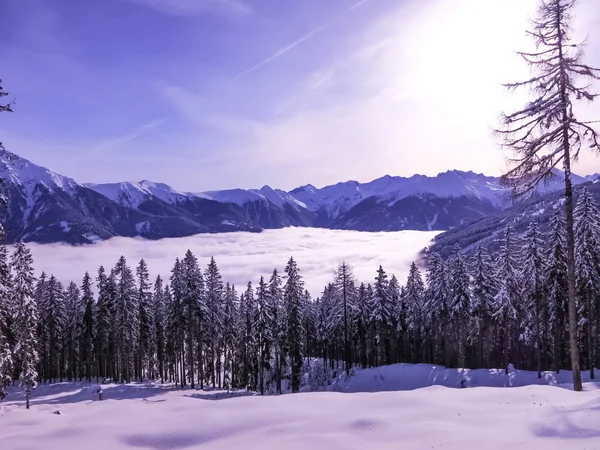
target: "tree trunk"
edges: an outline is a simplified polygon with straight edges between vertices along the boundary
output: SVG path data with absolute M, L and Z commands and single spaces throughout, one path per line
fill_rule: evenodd
M 568 101 L 566 71 L 565 66 L 561 66 L 560 86 L 562 110 L 563 128 L 564 167 L 565 185 L 565 205 L 567 240 L 568 291 L 569 331 L 569 339 L 574 391 L 582 391 L 582 383 L 580 369 L 580 360 L 577 335 L 576 277 L 575 270 L 575 248 L 573 206 L 573 192 L 571 176 Z M 563 32 L 561 24 L 561 14 L 557 14 L 559 45 L 559 62 L 564 65 L 563 40 Z M 557 0 L 556 8 L 560 10 L 560 2 Z

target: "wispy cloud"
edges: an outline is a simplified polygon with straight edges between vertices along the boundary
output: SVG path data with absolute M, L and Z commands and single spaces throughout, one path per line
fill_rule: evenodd
M 316 27 L 293 42 L 278 50 L 270 56 L 251 67 L 237 74 L 235 78 L 239 78 L 250 73 L 279 58 L 287 53 L 299 45 L 309 40 L 321 32 L 325 30 L 341 19 L 344 15 L 365 4 L 372 0 L 361 0 L 356 3 L 352 4 L 345 12 L 334 18 Z
M 166 121 L 166 118 L 161 118 L 145 123 L 134 129 L 130 132 L 122 135 L 106 139 L 93 146 L 90 152 L 81 155 L 84 157 L 95 156 L 103 152 L 123 145 L 133 141 L 146 135 Z
M 184 17 L 195 16 L 214 13 L 226 16 L 238 17 L 252 14 L 253 10 L 247 3 L 242 0 L 127 0 L 143 6 L 149 7 L 163 14 Z
M 315 36 L 317 34 L 332 25 L 335 21 L 335 19 L 323 24 L 313 29 L 295 41 L 278 50 L 270 56 L 251 67 L 237 74 L 235 78 L 239 78 L 250 73 L 279 58 L 287 53 L 299 45 Z

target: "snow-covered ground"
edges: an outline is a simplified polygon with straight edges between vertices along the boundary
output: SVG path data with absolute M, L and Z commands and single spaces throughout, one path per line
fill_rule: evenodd
M 3 404 L 0 413 L 0 450 L 37 450 L 204 449 L 277 449 L 282 450 L 335 449 L 459 449 L 463 450 L 498 449 L 546 449 L 591 450 L 600 449 L 600 384 L 585 382 L 584 392 L 578 393 L 557 386 L 540 385 L 506 388 L 493 387 L 455 388 L 465 376 L 464 372 L 423 365 L 396 365 L 382 368 L 358 371 L 352 380 L 341 382 L 334 388 L 345 392 L 315 392 L 277 396 L 236 396 L 225 399 L 223 393 L 183 390 L 153 384 L 111 385 L 104 387 L 104 400 L 98 403 L 93 385 L 85 383 L 62 383 L 39 387 L 32 400 L 31 411 L 24 410 L 21 393 L 15 390 Z M 471 386 L 537 383 L 535 373 L 515 372 L 508 376 L 492 371 L 469 371 Z M 547 374 L 542 382 L 559 385 L 571 375 L 566 372 L 557 377 Z M 388 391 L 392 389 L 408 389 L 432 384 L 443 384 L 414 390 Z

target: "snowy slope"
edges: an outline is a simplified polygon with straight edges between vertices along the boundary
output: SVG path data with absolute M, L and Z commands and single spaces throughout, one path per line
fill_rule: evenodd
M 129 450 L 136 448 L 157 450 L 178 449 L 228 450 L 232 449 L 329 450 L 401 449 L 522 450 L 540 449 L 549 450 L 592 450 L 600 448 L 600 426 L 598 422 L 599 392 L 597 384 L 586 383 L 581 394 L 551 386 L 531 386 L 505 389 L 499 388 L 450 389 L 438 386 L 409 391 L 358 393 L 317 392 L 282 396 L 240 396 L 188 390 L 153 384 L 104 385 L 104 401 L 98 402 L 93 386 L 85 383 L 63 383 L 39 387 L 33 396 L 31 410 L 24 410 L 21 391 L 12 392 L 0 411 L 0 447 L 4 450 L 38 450 L 42 442 L 44 450 Z M 409 370 L 403 376 L 418 378 L 426 374 Z
M 34 201 L 34 193 L 36 185 L 42 185 L 51 191 L 59 189 L 70 195 L 74 195 L 76 188 L 82 186 L 73 179 L 57 174 L 44 167 L 35 164 L 13 153 L 0 149 L 0 176 L 8 183 L 21 188 L 27 199 L 27 205 L 31 206 Z
M 194 194 L 184 193 L 178 191 L 170 186 L 163 183 L 157 183 L 146 180 L 138 182 L 102 183 L 103 184 L 86 183 L 87 187 L 124 206 L 132 208 L 138 208 L 140 204 L 155 197 L 169 204 L 175 204 L 190 197 L 196 197 Z
M 234 189 L 215 191 L 209 191 L 196 194 L 217 201 L 234 203 L 242 206 L 249 202 L 262 201 L 267 201 L 280 208 L 287 204 L 291 205 L 296 209 L 306 209 L 306 205 L 288 193 L 282 190 L 274 189 L 267 185 L 259 189 L 251 189 L 247 190 L 241 189 Z
M 312 211 L 324 210 L 330 217 L 335 218 L 349 210 L 367 198 L 375 197 L 380 201 L 392 203 L 408 197 L 415 196 L 429 195 L 441 198 L 458 198 L 464 196 L 488 202 L 497 207 L 502 207 L 508 203 L 510 190 L 505 187 L 501 186 L 499 178 L 468 172 L 454 170 L 441 173 L 434 177 L 417 175 L 407 178 L 401 177 L 385 176 L 367 183 L 361 183 L 354 181 L 344 182 L 318 189 L 309 184 L 295 189 L 290 192 L 294 197 L 304 203 Z M 562 188 L 561 172 L 557 171 L 557 177 L 547 184 L 539 184 L 537 191 L 542 194 Z M 573 184 L 580 184 L 586 182 L 585 178 L 573 175 Z

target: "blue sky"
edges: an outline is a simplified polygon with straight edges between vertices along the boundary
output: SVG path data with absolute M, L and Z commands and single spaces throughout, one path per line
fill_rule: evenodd
M 434 174 L 454 167 L 499 175 L 504 168 L 504 156 L 489 134 L 501 110 L 516 102 L 497 85 L 528 73 L 512 51 L 524 47 L 524 31 L 534 0 L 16 0 L 5 0 L 0 18 L 1 77 L 5 88 L 16 100 L 14 115 L 3 114 L 0 130 L 6 148 L 83 183 L 149 179 L 189 191 L 269 185 L 286 189 L 307 183 L 322 185 L 350 179 L 365 181 L 384 175 Z M 578 32 L 589 35 L 588 62 L 600 64 L 600 14 L 593 0 L 582 0 L 578 15 Z M 600 171 L 600 164 L 591 157 L 583 159 L 580 172 Z M 584 111 L 600 116 L 598 104 Z

